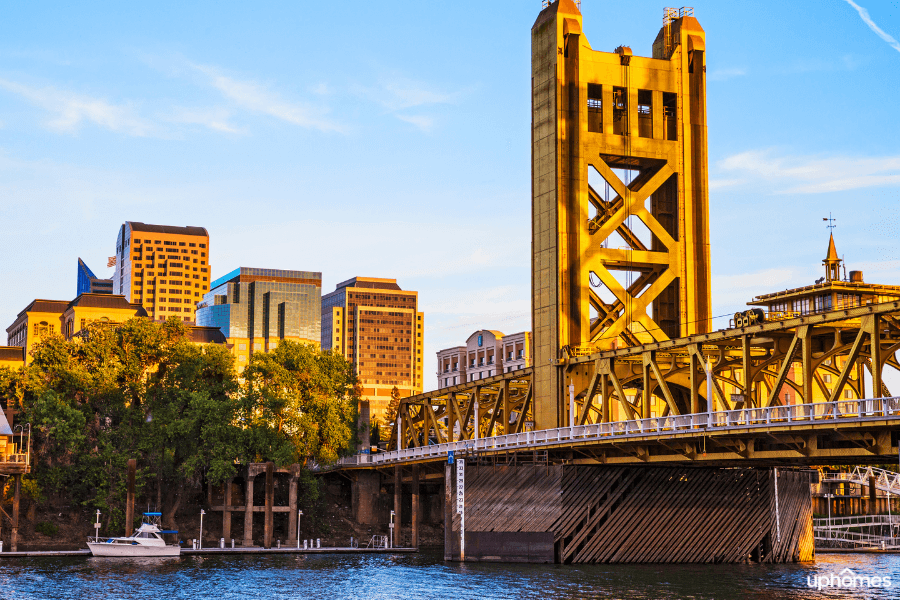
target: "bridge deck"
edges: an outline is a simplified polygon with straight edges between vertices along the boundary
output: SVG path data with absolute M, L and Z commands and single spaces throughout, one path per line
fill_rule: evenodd
M 822 464 L 876 462 L 897 453 L 896 431 L 900 431 L 900 397 L 891 397 L 733 410 L 574 426 L 434 444 L 370 455 L 363 454 L 345 459 L 338 466 L 346 468 L 374 467 L 445 460 L 448 453 L 490 455 L 543 450 L 560 455 L 574 463 L 639 464 L 693 461 L 708 464 Z

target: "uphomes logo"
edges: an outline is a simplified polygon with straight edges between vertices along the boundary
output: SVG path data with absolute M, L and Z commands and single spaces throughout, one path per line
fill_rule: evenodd
M 848 589 L 859 588 L 890 588 L 892 584 L 890 576 L 880 576 L 858 575 L 848 567 L 838 573 L 834 573 L 823 575 L 813 575 L 807 577 L 807 583 L 808 587 L 820 590 L 827 588 L 844 588 Z

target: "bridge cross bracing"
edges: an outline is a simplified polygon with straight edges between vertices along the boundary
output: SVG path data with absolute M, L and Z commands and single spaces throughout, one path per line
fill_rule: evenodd
M 885 399 L 891 396 L 881 377 L 885 368 L 898 368 L 896 353 L 900 346 L 900 302 L 889 302 L 791 318 L 580 356 L 563 356 L 556 365 L 571 383 L 565 415 L 573 426 L 606 425 L 597 431 L 667 437 L 672 424 L 688 421 L 694 437 L 701 436 L 707 414 L 724 415 L 712 423 L 761 422 L 759 415 L 776 415 L 775 421 L 790 420 L 793 430 L 803 415 L 856 415 L 855 403 L 879 400 L 879 395 L 866 393 L 867 378 Z M 525 369 L 404 399 L 399 410 L 399 427 L 393 431 L 392 448 L 397 449 L 397 432 L 400 431 L 400 450 L 476 440 L 484 448 L 485 438 L 514 435 L 517 444 L 549 440 L 534 427 L 532 369 Z M 890 411 L 878 431 L 848 430 L 839 434 L 850 447 L 822 453 L 817 447 L 826 442 L 811 433 L 775 444 L 790 456 L 790 447 L 811 462 L 841 455 L 869 463 L 874 447 L 884 456 L 896 442 L 891 436 L 899 423 Z M 697 441 L 686 445 L 681 440 L 664 450 L 665 460 L 696 461 Z M 729 460 L 751 459 L 760 442 L 735 438 Z M 651 450 L 607 452 L 605 460 L 656 460 Z M 585 445 L 567 434 L 569 427 L 548 429 L 572 447 Z M 710 448 L 708 440 L 706 454 L 723 460 L 722 448 Z M 650 423 L 667 423 L 660 432 Z

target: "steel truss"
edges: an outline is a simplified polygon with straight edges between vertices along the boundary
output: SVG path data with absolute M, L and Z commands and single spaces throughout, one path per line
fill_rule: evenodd
M 410 397 L 400 401 L 399 427 L 394 429 L 389 448 L 398 449 L 396 432 L 401 431 L 400 449 L 526 432 L 533 428 L 534 402 L 559 401 L 571 424 L 578 426 L 724 411 L 891 397 L 882 377 L 886 365 L 900 370 L 896 354 L 900 346 L 900 302 L 888 302 L 798 317 L 581 356 L 570 356 L 564 351 L 556 366 L 564 383 L 555 399 L 534 398 L 531 368 Z M 841 432 L 848 444 L 863 447 L 877 444 L 863 433 Z M 815 441 L 799 437 L 795 444 L 802 449 Z M 874 387 L 867 396 L 865 373 L 869 374 Z

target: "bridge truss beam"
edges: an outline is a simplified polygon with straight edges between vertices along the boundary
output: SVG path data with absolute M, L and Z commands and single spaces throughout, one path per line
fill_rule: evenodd
M 900 302 L 888 302 L 822 313 L 579 356 L 566 355 L 554 366 L 568 386 L 566 422 L 580 426 L 723 411 L 858 400 L 891 396 L 882 376 L 886 367 L 900 370 L 896 354 L 900 347 Z M 403 399 L 400 412 L 401 449 L 529 431 L 534 429 L 533 413 L 535 402 L 531 368 Z M 721 438 L 709 435 L 702 450 L 696 445 L 699 441 L 661 435 L 659 442 L 629 443 L 601 456 L 604 461 L 669 455 L 689 462 L 702 454 L 724 460 L 797 458 L 801 461 L 832 460 L 851 455 L 856 460 L 881 455 L 892 443 L 883 424 L 869 430 L 837 427 L 828 439 L 810 431 Z M 399 448 L 394 435 L 390 448 Z M 867 390 L 867 378 L 874 384 Z M 766 447 L 762 454 L 753 449 Z

